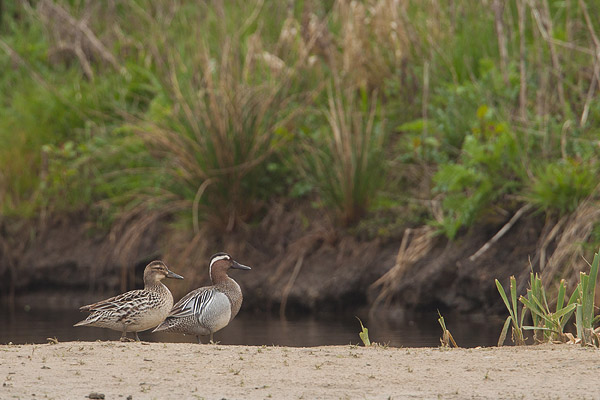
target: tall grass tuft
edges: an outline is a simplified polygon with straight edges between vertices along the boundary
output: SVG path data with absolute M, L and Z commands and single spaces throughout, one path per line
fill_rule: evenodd
M 364 90 L 359 92 L 354 88 L 341 88 L 340 82 L 335 82 L 328 89 L 328 109 L 325 113 L 328 125 L 307 138 L 304 143 L 303 166 L 309 178 L 313 181 L 325 203 L 335 210 L 340 221 L 346 225 L 354 223 L 365 214 L 371 201 L 375 198 L 384 181 L 385 163 L 383 148 L 386 136 L 382 118 L 379 112 L 376 92 L 369 96 Z
M 259 58 L 255 47 L 247 44 L 247 51 L 243 53 L 243 46 L 232 37 L 223 42 L 221 54 L 211 52 L 206 45 L 201 45 L 192 65 L 188 65 L 176 55 L 171 54 L 164 62 L 160 78 L 162 92 L 150 104 L 150 118 L 134 124 L 135 131 L 161 163 L 161 172 L 169 177 L 165 187 L 178 201 L 183 200 L 193 212 L 194 227 L 198 231 L 199 219 L 206 219 L 231 230 L 237 222 L 247 220 L 257 209 L 257 198 L 262 188 L 260 179 L 265 173 L 265 163 L 283 143 L 289 140 L 288 125 L 301 106 L 293 103 L 294 97 L 288 93 L 292 77 L 285 70 L 275 75 Z

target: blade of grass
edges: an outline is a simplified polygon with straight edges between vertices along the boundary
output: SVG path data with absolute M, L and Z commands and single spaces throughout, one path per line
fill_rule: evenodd
M 498 341 L 498 347 L 501 347 L 504 343 L 505 342 L 509 327 L 510 327 L 511 319 L 510 315 L 506 320 L 502 329 L 501 334 Z
M 500 282 L 496 278 L 495 282 L 500 295 L 504 302 L 509 312 L 511 318 L 514 318 L 514 316 L 509 302 L 506 294 Z
M 557 297 L 557 302 L 556 307 L 557 311 L 562 309 L 564 306 L 564 302 L 566 291 L 565 280 L 561 279 L 559 286 L 559 289 Z

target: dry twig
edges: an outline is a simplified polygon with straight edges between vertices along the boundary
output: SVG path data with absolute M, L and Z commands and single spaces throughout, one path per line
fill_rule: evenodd
M 519 220 L 521 216 L 531 208 L 531 204 L 526 204 L 518 210 L 508 222 L 487 242 L 475 253 L 469 257 L 469 261 L 475 261 L 485 253 L 491 246 L 505 235 L 515 223 Z

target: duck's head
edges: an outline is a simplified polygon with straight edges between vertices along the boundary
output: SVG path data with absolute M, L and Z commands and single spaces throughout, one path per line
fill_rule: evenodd
M 184 279 L 183 277 L 169 270 L 165 263 L 159 260 L 151 261 L 145 268 L 144 273 L 144 282 L 153 283 L 158 282 L 163 279 L 166 278 Z
M 213 284 L 218 277 L 226 276 L 227 272 L 230 268 L 246 270 L 250 270 L 251 268 L 245 265 L 243 265 L 234 260 L 228 253 L 220 252 L 213 255 L 210 259 L 209 270 L 209 274 Z

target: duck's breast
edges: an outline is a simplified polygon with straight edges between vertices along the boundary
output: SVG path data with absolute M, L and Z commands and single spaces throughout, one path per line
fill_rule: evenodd
M 223 293 L 216 290 L 211 293 L 210 297 L 206 302 L 198 316 L 198 321 L 200 325 L 207 328 L 212 332 L 216 332 L 224 327 L 229 323 L 231 316 L 231 304 L 229 298 Z

